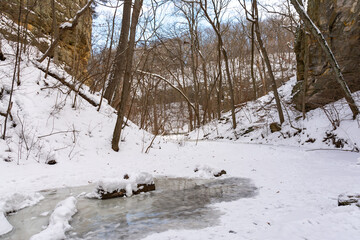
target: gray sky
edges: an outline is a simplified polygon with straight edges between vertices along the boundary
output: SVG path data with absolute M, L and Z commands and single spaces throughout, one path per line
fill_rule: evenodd
M 107 28 L 106 27 L 106 21 L 112 18 L 115 8 L 111 8 L 99 5 L 96 9 L 96 11 L 98 14 L 98 18 L 94 20 L 93 31 L 93 36 L 98 39 L 96 45 L 101 45 L 105 44 Z M 164 24 L 169 23 L 178 22 L 182 21 L 180 17 L 174 16 L 172 8 L 168 6 L 164 6 L 163 10 L 158 19 L 163 18 Z M 239 12 L 243 12 L 242 8 L 237 0 L 231 0 L 224 17 L 230 19 L 239 16 Z M 274 6 L 280 4 L 286 0 L 278 0 L 280 1 L 272 0 L 260 0 L 259 3 L 265 5 L 272 5 Z M 144 0 L 144 4 L 143 8 L 145 12 L 150 9 L 150 0 Z M 122 6 L 117 11 L 117 18 L 121 20 L 122 12 Z M 111 0 L 111 5 L 115 6 L 118 0 Z M 261 12 L 261 7 L 259 7 L 259 11 Z

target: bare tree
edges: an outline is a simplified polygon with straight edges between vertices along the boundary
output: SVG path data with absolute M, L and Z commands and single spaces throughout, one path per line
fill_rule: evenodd
M 19 56 L 20 54 L 20 41 L 21 36 L 20 32 L 21 26 L 20 21 L 21 23 L 21 17 L 23 4 L 23 0 L 20 0 L 19 9 L 18 21 L 17 38 L 17 43 L 15 59 L 15 63 L 13 73 L 12 83 L 11 85 L 10 96 L 6 113 L 5 118 L 4 125 L 4 129 L 2 138 L 5 140 L 6 136 L 7 124 L 8 118 L 11 113 L 11 111 L 13 103 L 12 101 L 14 88 L 15 81 L 16 79 L 17 71 L 19 71 L 18 65 L 20 60 Z M 20 82 L 19 78 L 18 80 L 18 82 Z M 18 76 L 19 77 L 19 73 Z
M 246 7 L 246 5 L 245 0 L 242 2 L 239 0 L 239 2 L 243 7 L 246 13 L 247 17 L 247 19 L 255 24 L 255 32 L 261 53 L 265 61 L 266 67 L 267 67 L 269 76 L 272 83 L 272 87 L 273 91 L 279 116 L 280 123 L 282 124 L 284 121 L 284 117 L 281 104 L 280 98 L 277 89 L 276 81 L 274 75 L 269 57 L 267 51 L 263 42 L 260 30 L 259 21 L 259 17 L 257 4 L 257 0 L 252 0 L 252 6 L 254 9 L 254 14 L 252 19 L 248 17 L 250 15 Z
M 125 109 L 128 99 L 130 91 L 130 85 L 133 73 L 133 68 L 132 70 L 135 44 L 135 40 L 136 30 L 139 18 L 140 12 L 142 8 L 143 0 L 135 0 L 131 19 L 130 34 L 129 41 L 127 45 L 126 52 L 126 65 L 124 77 L 123 81 L 122 92 L 120 102 L 118 108 L 117 107 L 118 112 L 117 119 L 113 135 L 112 142 L 112 149 L 115 151 L 119 151 L 119 142 L 121 134 L 123 122 L 123 119 L 125 115 Z M 120 68 L 122 67 L 116 64 L 115 68 Z
M 114 35 L 115 25 L 116 15 L 119 3 L 119 0 L 117 2 L 113 17 L 112 22 L 111 30 L 109 34 L 110 34 L 110 43 L 108 51 L 108 55 L 106 59 L 104 76 L 103 77 L 103 84 L 100 102 L 99 104 L 98 111 L 100 110 L 104 96 L 105 92 L 105 89 L 106 81 L 109 75 L 110 66 L 110 62 L 112 50 L 112 47 L 114 39 Z M 116 57 L 120 59 L 121 53 L 119 49 L 119 53 L 117 53 L 117 55 L 119 54 L 120 55 Z M 117 80 L 115 74 L 112 79 L 113 81 Z M 104 46 L 107 47 L 108 43 Z M 108 36 L 107 41 L 108 42 L 109 38 Z M 110 90 L 110 87 L 107 88 Z
M 220 29 L 220 23 L 221 25 L 220 16 L 221 12 L 225 7 L 228 3 L 229 2 L 224 0 L 218 1 L 211 1 L 214 9 L 215 19 L 215 20 L 212 19 L 209 14 L 208 9 L 208 4 L 207 0 L 200 0 L 198 2 L 204 14 L 206 19 L 210 24 L 215 32 L 217 36 L 218 40 L 219 56 L 221 60 L 221 54 L 222 54 L 224 58 L 225 68 L 230 95 L 231 105 L 232 125 L 233 129 L 236 129 L 236 125 L 235 106 L 234 92 L 232 80 L 230 72 L 229 61 L 227 52 L 224 46 L 224 44 L 222 36 Z M 221 70 L 221 66 L 219 70 L 220 72 Z
M 113 67 L 113 72 L 103 97 L 111 104 L 114 98 L 114 95 L 116 95 L 122 80 L 124 73 L 126 65 L 125 63 L 126 59 L 126 51 L 128 42 L 130 25 L 131 12 L 131 8 L 132 0 L 124 0 L 123 12 L 121 30 L 119 43 L 117 48 L 115 60 L 114 65 L 119 67 Z

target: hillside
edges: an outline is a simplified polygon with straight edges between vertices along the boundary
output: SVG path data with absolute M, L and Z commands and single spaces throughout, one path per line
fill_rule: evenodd
M 192 140 L 200 139 L 203 140 L 209 140 L 228 139 L 236 142 L 291 146 L 304 147 L 311 149 L 334 149 L 347 150 L 359 152 L 360 140 L 360 135 L 359 120 L 352 120 L 352 114 L 350 110 L 346 105 L 345 98 L 308 112 L 305 119 L 302 118 L 302 113 L 296 109 L 291 100 L 293 87 L 296 83 L 295 76 L 278 89 L 282 99 L 282 105 L 286 114 L 286 122 L 281 126 L 281 130 L 276 132 L 271 132 L 270 125 L 279 121 L 273 94 L 271 93 L 254 101 L 247 102 L 238 107 L 236 111 L 236 115 L 238 126 L 235 130 L 232 129 L 230 112 L 224 113 L 223 117 L 219 120 L 213 120 L 212 122 L 189 134 L 188 138 Z M 354 100 L 360 105 L 360 91 L 353 93 Z

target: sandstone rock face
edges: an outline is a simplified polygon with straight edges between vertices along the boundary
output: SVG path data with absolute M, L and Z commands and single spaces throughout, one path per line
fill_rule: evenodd
M 76 66 L 80 72 L 86 69 L 87 62 L 90 56 L 92 23 L 92 14 L 90 10 L 82 16 L 76 29 L 67 33 L 61 40 L 54 56 L 57 61 L 65 63 L 68 67 L 74 69 Z M 22 11 L 22 24 L 26 23 L 28 29 L 32 32 L 33 36 L 27 36 L 26 41 L 27 42 L 38 47 L 43 53 L 48 48 L 50 37 L 52 33 L 52 27 L 53 23 L 52 14 L 52 0 L 23 0 L 24 7 L 32 11 Z M 75 16 L 76 12 L 82 8 L 87 2 L 87 0 L 54 0 L 56 12 L 55 10 L 57 26 L 64 22 L 69 21 Z M 5 14 L 16 23 L 18 21 L 19 5 L 20 0 L 0 0 L 0 5 L 1 13 Z M 13 32 L 9 31 L 9 28 L 0 28 L 0 32 L 8 39 L 12 40 L 16 40 L 16 37 Z
M 351 91 L 355 91 L 360 90 L 360 0 L 308 0 L 308 14 L 324 35 L 330 46 L 333 51 Z M 336 82 L 334 73 L 327 61 L 325 55 L 316 40 L 303 31 L 299 30 L 297 36 L 295 49 L 297 60 L 297 71 L 298 83 L 295 87 L 293 100 L 300 111 L 302 105 L 304 88 L 303 84 L 306 82 L 305 95 L 306 110 L 313 109 L 344 97 L 337 82 Z

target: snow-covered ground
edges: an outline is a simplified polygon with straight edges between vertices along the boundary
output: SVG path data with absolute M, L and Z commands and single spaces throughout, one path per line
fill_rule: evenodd
M 291 79 L 278 89 L 282 102 L 282 107 L 285 118 L 285 122 L 281 125 L 281 131 L 272 133 L 270 129 L 270 123 L 280 123 L 274 98 L 272 92 L 254 101 L 247 102 L 236 108 L 237 129 L 232 129 L 231 112 L 226 112 L 220 120 L 214 120 L 208 124 L 188 134 L 188 139 L 193 140 L 203 139 L 210 140 L 217 140 L 226 139 L 246 143 L 254 143 L 289 146 L 302 146 L 314 149 L 331 149 L 338 148 L 344 150 L 349 150 L 359 152 L 360 148 L 360 115 L 356 120 L 352 120 L 352 113 L 345 100 L 343 99 L 320 108 L 307 112 L 305 120 L 302 117 L 302 113 L 295 109 L 291 101 L 293 87 L 296 83 L 296 77 L 292 77 Z M 360 91 L 353 93 L 354 100 L 360 105 Z
M 104 178 L 117 178 L 131 172 L 147 172 L 156 177 L 213 177 L 193 170 L 201 165 L 203 169 L 225 169 L 228 176 L 251 178 L 258 189 L 256 197 L 225 203 L 219 203 L 212 206 L 223 213 L 218 225 L 196 230 L 174 230 L 150 235 L 146 239 L 335 239 L 355 239 L 360 233 L 360 209 L 355 206 L 337 207 L 337 198 L 340 193 L 360 193 L 360 157 L 358 153 L 335 150 L 333 145 L 322 141 L 326 131 L 334 132 L 349 142 L 343 148 L 351 149 L 359 145 L 360 132 L 358 122 L 352 120 L 347 107 L 337 108 L 341 119 L 340 126 L 335 131 L 321 109 L 309 113 L 306 121 L 292 121 L 293 126 L 303 130 L 295 135 L 298 130 L 290 126 L 290 122 L 285 123 L 281 132 L 271 134 L 267 124 L 276 120 L 276 113 L 273 108 L 263 105 L 272 98 L 266 95 L 255 103 L 249 103 L 238 111 L 239 128 L 236 133 L 232 131 L 225 115 L 222 123 L 211 123 L 198 132 L 190 133 L 191 141 L 156 138 L 148 154 L 144 153 L 152 139 L 151 135 L 139 129 L 130 121 L 123 134 L 119 153 L 111 151 L 111 138 L 116 116 L 113 109 L 105 103 L 100 111 L 79 97 L 73 109 L 74 94 L 51 77 L 45 80 L 44 75 L 24 56 L 21 66 L 21 86 L 15 86 L 12 111 L 13 121 L 8 124 L 6 140 L 0 140 L 0 234 L 12 230 L 3 214 L 36 204 L 42 197 L 38 191 L 45 189 L 84 185 L 96 182 Z M 0 109 L 3 113 L 7 107 L 14 59 L 13 48 L 4 41 L 2 46 L 8 60 L 0 63 L 0 73 L 1 85 L 5 90 L 0 101 Z M 47 232 L 57 224 L 62 224 L 64 232 L 71 224 L 71 215 L 76 212 L 75 199 L 67 199 L 65 204 L 60 203 L 51 215 Z M 209 139 L 239 137 L 239 141 L 192 141 L 199 136 L 207 135 Z M 285 102 L 289 100 L 289 93 L 294 80 L 283 86 L 281 92 Z M 62 205 L 65 209 L 63 221 L 53 221 Z M 52 66 L 51 70 L 71 80 L 65 72 Z M 99 100 L 98 95 L 90 95 L 85 86 L 82 91 L 95 100 Z M 294 119 L 299 113 L 288 108 L 290 118 Z M 51 166 L 45 163 L 55 159 L 57 164 Z M 246 129 L 255 126 L 255 130 L 245 134 Z M 333 150 L 313 150 L 326 147 Z M 311 138 L 315 139 L 314 143 L 306 142 Z M 1 116 L 2 131 L 4 126 Z

